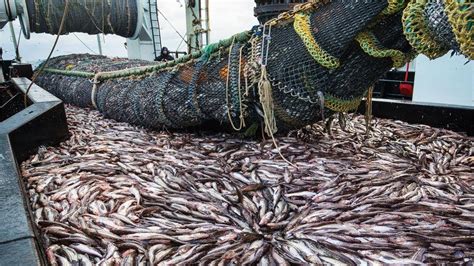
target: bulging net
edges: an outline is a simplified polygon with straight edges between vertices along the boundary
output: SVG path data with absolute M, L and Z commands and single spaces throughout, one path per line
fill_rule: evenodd
M 293 11 L 285 13 L 261 26 L 210 46 L 201 51 L 168 63 L 154 63 L 136 60 L 114 59 L 90 55 L 70 55 L 53 58 L 36 82 L 63 100 L 84 107 L 95 107 L 110 118 L 154 128 L 179 128 L 196 127 L 208 123 L 236 130 L 246 130 L 264 124 L 268 134 L 301 127 L 329 117 L 338 112 L 348 112 L 357 108 L 368 89 L 380 76 L 393 67 L 399 67 L 418 53 L 424 53 L 431 57 L 440 56 L 451 48 L 472 58 L 469 52 L 473 36 L 466 36 L 464 27 L 468 24 L 462 5 L 458 3 L 431 3 L 395 1 L 340 1 L 313 2 L 297 6 Z

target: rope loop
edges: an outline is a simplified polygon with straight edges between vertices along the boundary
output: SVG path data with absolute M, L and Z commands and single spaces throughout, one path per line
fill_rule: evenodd
M 91 99 L 92 105 L 93 105 L 95 109 L 99 109 L 98 108 L 96 101 L 98 86 L 101 82 L 100 82 L 99 78 L 101 74 L 100 72 L 98 73 L 97 73 L 92 81 L 93 87 L 91 93 Z
M 404 0 L 388 0 L 388 6 L 383 10 L 381 14 L 384 15 L 392 15 L 398 12 L 403 9 L 406 5 L 406 1 Z
M 339 67 L 340 65 L 339 59 L 331 55 L 320 47 L 320 46 L 316 41 L 313 36 L 311 28 L 310 16 L 306 14 L 299 13 L 295 15 L 294 28 L 297 33 L 300 37 L 310 55 L 320 64 L 325 67 L 329 69 L 334 69 Z
M 447 52 L 447 49 L 439 44 L 434 39 L 430 34 L 427 26 L 427 22 L 424 17 L 423 12 L 427 1 L 411 1 L 407 6 L 403 12 L 402 22 L 404 34 L 406 38 L 412 47 L 419 53 L 421 53 L 427 56 L 431 59 L 437 58 L 443 55 Z
M 231 113 L 231 109 L 229 101 L 229 87 L 231 71 L 231 59 L 233 50 L 235 43 L 235 38 L 234 38 L 231 45 L 229 49 L 228 62 L 227 69 L 228 69 L 227 73 L 226 82 L 226 103 L 227 115 L 230 123 L 232 127 L 235 131 L 239 131 L 246 127 L 245 118 L 244 114 L 243 99 L 241 91 L 241 83 L 242 61 L 242 49 L 245 47 L 241 47 L 239 50 L 238 81 L 237 80 L 238 85 L 237 86 L 239 102 L 239 126 L 235 126 Z
M 325 93 L 325 99 L 324 103 L 325 107 L 335 112 L 347 112 L 355 110 L 357 110 L 361 102 L 363 97 L 357 97 L 349 99 L 343 99 L 332 95 L 328 93 Z
M 474 60 L 474 5 L 471 1 L 449 0 L 445 0 L 445 10 L 448 17 L 449 23 L 451 24 L 456 40 L 460 47 L 461 52 L 465 55 L 471 60 Z
M 360 33 L 356 36 L 356 40 L 359 44 L 363 51 L 371 56 L 378 58 L 383 58 L 390 57 L 393 62 L 393 66 L 397 68 L 402 67 L 406 62 L 408 56 L 401 51 L 393 49 L 388 49 L 382 46 L 380 42 L 372 32 L 366 31 Z

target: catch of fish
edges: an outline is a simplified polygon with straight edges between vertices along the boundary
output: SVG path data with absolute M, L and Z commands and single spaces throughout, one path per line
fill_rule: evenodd
M 288 265 L 292 264 L 339 265 L 453 263 L 472 265 L 474 257 L 474 139 L 452 131 L 390 120 L 373 119 L 371 131 L 367 137 L 364 116 L 352 116 L 343 128 L 334 124 L 331 135 L 326 132 L 324 122 L 276 138 L 278 149 L 271 140 L 252 140 L 233 134 L 153 131 L 104 118 L 99 112 L 68 106 L 67 113 L 71 137 L 57 147 L 43 147 L 21 166 L 35 222 L 40 231 L 50 265 Z

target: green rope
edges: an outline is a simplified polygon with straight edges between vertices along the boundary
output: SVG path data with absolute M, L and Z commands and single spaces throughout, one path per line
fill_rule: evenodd
M 51 73 L 54 74 L 58 74 L 66 76 L 78 77 L 85 78 L 92 78 L 96 75 L 94 74 L 96 73 L 79 71 L 63 70 L 50 68 L 46 68 L 42 71 L 45 72 Z
M 217 50 L 218 43 L 214 44 L 211 44 L 206 46 L 202 51 L 201 59 L 204 63 L 208 61 L 210 58 L 213 52 L 213 51 Z

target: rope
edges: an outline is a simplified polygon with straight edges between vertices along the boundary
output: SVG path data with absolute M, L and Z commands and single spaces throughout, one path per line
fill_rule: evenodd
M 380 13 L 383 15 L 392 15 L 398 12 L 404 8 L 406 4 L 405 0 L 388 0 L 388 6 Z
M 264 116 L 265 132 L 270 136 L 277 132 L 276 119 L 275 119 L 272 93 L 272 89 L 270 81 L 268 79 L 267 73 L 266 66 L 262 66 L 261 71 L 261 77 L 258 85 L 259 99 L 263 110 Z
M 20 29 L 19 34 L 17 40 L 18 38 L 18 40 L 15 46 L 15 53 L 16 57 L 15 59 L 19 62 L 21 62 L 21 58 L 19 50 L 20 43 L 23 29 L 23 27 L 20 27 Z
M 245 127 L 246 127 L 245 120 L 243 113 L 243 108 L 241 90 L 241 86 L 240 81 L 241 83 L 242 61 L 242 51 L 243 47 L 239 49 L 239 63 L 238 88 L 239 105 L 240 113 L 240 117 L 239 115 L 240 120 L 238 128 L 235 124 L 234 124 L 231 113 L 229 105 L 229 88 L 230 74 L 231 70 L 230 70 L 232 51 L 234 46 L 235 38 L 229 49 L 228 63 L 228 67 L 226 83 L 226 99 L 227 115 L 229 120 L 232 127 L 235 131 L 239 131 Z
M 0 106 L 0 110 L 1 110 L 7 106 L 19 96 L 22 94 L 19 91 L 18 93 L 14 95 L 8 100 L 3 104 Z
M 268 78 L 268 74 L 266 69 L 268 57 L 271 38 L 272 29 L 272 25 L 266 23 L 263 28 L 263 35 L 261 49 L 260 76 L 258 84 L 258 90 L 260 103 L 261 103 L 264 115 L 265 131 L 268 135 L 272 135 L 277 132 L 276 122 L 274 114 L 274 108 L 272 94 L 272 90 L 271 83 Z
M 393 62 L 393 66 L 397 68 L 404 66 L 406 62 L 406 58 L 405 54 L 401 51 L 393 49 L 388 49 L 382 46 L 373 33 L 366 31 L 367 32 L 362 32 L 357 35 L 355 39 L 360 45 L 363 51 L 371 56 L 378 58 L 383 58 L 390 57 Z
M 292 163 L 287 159 L 284 156 L 281 152 L 281 147 L 277 143 L 274 135 L 277 131 L 276 121 L 274 113 L 274 105 L 273 101 L 271 84 L 267 76 L 266 66 L 262 64 L 261 73 L 261 77 L 258 86 L 258 90 L 260 98 L 259 99 L 262 106 L 263 111 L 264 115 L 264 132 L 272 138 L 273 143 L 275 147 L 278 151 L 279 156 L 286 162 L 293 167 L 298 167 Z
M 358 97 L 351 99 L 342 99 L 334 96 L 328 93 L 325 93 L 325 102 L 324 100 L 325 107 L 335 112 L 348 112 L 353 110 L 357 110 L 361 102 L 363 97 Z
M 98 108 L 96 101 L 97 90 L 99 82 L 99 78 L 101 73 L 97 73 L 93 79 L 92 81 L 93 87 L 91 93 L 91 99 L 92 105 L 93 105 L 95 109 L 99 109 Z
M 64 0 L 66 1 L 63 15 L 61 21 L 61 22 L 55 41 L 49 54 L 44 64 L 42 64 L 38 72 L 36 72 L 32 78 L 31 82 L 28 87 L 25 93 L 24 98 L 24 103 L 25 109 L 27 106 L 28 94 L 32 86 L 36 80 L 37 78 L 42 72 L 48 63 L 51 58 L 56 46 L 58 42 L 64 27 L 69 7 L 69 0 Z
M 63 70 L 51 68 L 44 68 L 44 72 L 53 74 L 57 74 L 71 77 L 75 77 L 86 78 L 90 79 L 94 78 L 95 74 L 96 73 L 80 71 L 67 70 Z
M 305 14 L 296 14 L 294 22 L 294 29 L 301 39 L 306 47 L 306 48 L 310 54 L 318 63 L 327 68 L 332 69 L 339 68 L 340 64 L 339 60 L 323 50 L 315 40 L 313 36 L 311 28 L 311 24 L 309 15 Z
M 309 12 L 314 10 L 321 6 L 330 2 L 330 0 L 310 0 L 306 3 L 296 5 L 293 9 L 286 12 L 284 12 L 278 15 L 279 16 L 270 20 L 265 23 L 266 25 L 275 26 L 280 24 L 284 24 L 292 22 L 295 18 L 295 17 L 298 13 Z
M 277 143 L 274 135 L 278 130 L 276 124 L 276 120 L 274 112 L 275 108 L 272 93 L 272 88 L 271 83 L 268 78 L 268 75 L 266 67 L 269 53 L 270 41 L 271 41 L 272 25 L 271 20 L 263 26 L 263 32 L 261 48 L 260 69 L 260 78 L 258 82 L 258 88 L 259 100 L 263 110 L 264 126 L 262 129 L 266 134 L 270 136 L 272 140 L 275 147 L 278 151 L 279 156 L 286 162 L 290 165 L 296 167 L 295 165 L 285 158 L 283 154 L 281 153 L 281 149 Z M 266 30 L 268 27 L 268 33 Z
M 104 1 L 101 1 L 101 16 L 100 16 L 102 19 L 102 28 L 99 27 L 95 21 L 96 19 L 87 8 L 85 8 L 86 14 L 89 16 L 90 20 L 93 24 L 93 25 L 100 33 L 105 34 L 104 30 L 105 28 L 105 17 L 106 17 L 104 13 Z
M 85 43 L 74 33 L 71 33 L 88 49 L 88 50 L 94 54 L 99 54 L 93 50 Z
M 473 17 L 474 10 L 474 6 L 472 1 L 445 0 L 445 10 L 448 16 L 448 19 L 453 29 L 457 43 L 460 45 L 461 52 L 472 60 L 474 60 L 474 15 Z
M 366 134 L 368 138 L 369 136 L 369 135 L 371 127 L 372 114 L 373 92 L 374 88 L 372 85 L 368 90 L 366 100 L 366 112 L 365 116 L 366 124 Z
M 182 40 L 184 42 L 189 46 L 191 46 L 186 40 L 183 36 L 174 26 L 168 19 L 160 10 L 161 9 L 157 9 L 158 13 L 165 19 L 172 28 L 179 36 Z M 191 47 L 191 48 L 195 49 L 196 48 Z
M 403 12 L 402 22 L 404 34 L 407 40 L 414 49 L 419 53 L 425 54 L 427 56 L 431 59 L 439 57 L 445 54 L 447 50 L 439 44 L 430 36 L 428 28 L 423 13 L 427 1 L 411 1 L 407 6 Z

